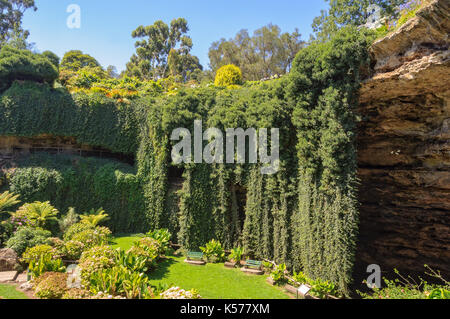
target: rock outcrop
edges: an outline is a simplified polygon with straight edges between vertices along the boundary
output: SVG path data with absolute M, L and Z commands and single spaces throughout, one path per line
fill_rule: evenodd
M 358 139 L 361 215 L 360 240 L 357 257 L 357 273 L 364 272 L 368 264 L 379 264 L 386 273 L 396 268 L 407 273 L 423 273 L 425 264 L 450 276 L 450 53 L 449 49 L 450 17 L 450 0 L 434 0 L 397 31 L 374 43 L 371 49 L 375 63 L 373 76 L 364 82 L 361 91 L 359 112 L 362 116 Z
M 18 263 L 18 257 L 15 251 L 11 249 L 7 248 L 3 248 L 5 249 L 0 249 L 0 272 L 10 271 L 14 271 L 16 266 Z

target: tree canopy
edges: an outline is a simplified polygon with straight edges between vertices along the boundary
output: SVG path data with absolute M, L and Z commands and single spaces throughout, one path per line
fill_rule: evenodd
M 213 43 L 209 51 L 210 65 L 211 69 L 215 72 L 224 65 L 233 64 L 241 68 L 245 80 L 259 80 L 276 75 L 281 75 L 289 72 L 296 54 L 305 46 L 305 42 L 301 39 L 301 35 L 297 29 L 292 33 L 282 33 L 280 27 L 270 24 L 255 31 L 251 37 L 247 30 L 242 30 L 232 39 L 228 40 L 224 39 Z
M 168 76 L 169 73 L 173 75 L 179 75 L 186 79 L 193 71 L 202 69 L 198 59 L 199 58 L 189 55 L 193 45 L 191 38 L 186 35 L 189 30 L 187 21 L 183 18 L 179 18 L 171 21 L 170 26 L 160 20 L 149 26 L 139 26 L 132 34 L 133 38 L 140 39 L 135 43 L 136 53 L 132 56 L 130 61 L 127 65 L 127 75 L 134 76 L 147 80 L 157 80 Z
M 382 14 L 387 17 L 395 17 L 397 13 L 396 8 L 408 0 L 326 0 L 330 6 L 329 10 L 322 10 L 321 15 L 315 18 L 312 25 L 316 38 L 320 40 L 324 40 L 329 39 L 331 35 L 344 26 L 348 25 L 355 26 L 360 26 L 366 23 L 371 13 L 368 9 L 373 5 L 379 6 L 382 10 Z
M 23 31 L 21 28 L 22 18 L 25 11 L 30 8 L 36 11 L 35 0 L 0 0 L 0 47 L 9 41 L 13 34 L 13 33 L 18 31 L 23 33 L 25 40 L 29 35 L 28 31 Z
M 79 50 L 73 50 L 66 53 L 63 58 L 60 65 L 60 68 L 70 70 L 76 72 L 86 67 L 92 68 L 101 67 L 100 63 L 96 59 L 89 55 L 84 53 Z

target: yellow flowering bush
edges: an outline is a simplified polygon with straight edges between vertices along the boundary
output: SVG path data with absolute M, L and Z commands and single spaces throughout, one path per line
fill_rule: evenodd
M 218 70 L 216 74 L 215 81 L 215 85 L 218 86 L 224 86 L 224 87 L 242 84 L 243 80 L 242 73 L 239 67 L 238 67 L 234 65 L 225 65 Z

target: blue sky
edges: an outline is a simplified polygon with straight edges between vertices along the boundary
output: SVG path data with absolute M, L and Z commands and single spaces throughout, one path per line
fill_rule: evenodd
M 77 49 L 94 56 L 103 66 L 114 65 L 121 71 L 134 51 L 135 39 L 131 38 L 131 33 L 138 25 L 149 25 L 158 19 L 169 23 L 173 18 L 183 17 L 187 19 L 194 44 L 192 53 L 200 58 L 202 65 L 207 66 L 209 62 L 208 51 L 211 43 L 220 39 L 233 37 L 240 29 L 248 29 L 251 33 L 262 26 L 272 23 L 280 26 L 283 32 L 292 32 L 297 26 L 306 41 L 310 37 L 312 20 L 320 14 L 320 9 L 326 9 L 327 5 L 324 0 L 174 0 L 167 1 L 141 0 L 121 1 L 117 0 L 36 0 L 38 11 L 26 11 L 23 24 L 31 33 L 29 41 L 35 43 L 38 51 L 50 50 L 62 57 L 66 51 Z M 65 11 L 70 4 L 78 4 L 81 9 L 81 29 L 69 29 L 66 24 L 69 14 Z

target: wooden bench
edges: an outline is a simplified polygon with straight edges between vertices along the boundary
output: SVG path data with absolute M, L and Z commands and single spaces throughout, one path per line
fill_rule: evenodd
M 248 273 L 258 275 L 263 275 L 264 273 L 264 271 L 262 269 L 262 263 L 261 261 L 247 260 L 242 269 L 242 271 Z
M 206 263 L 203 259 L 204 254 L 201 252 L 188 252 L 187 255 L 187 257 L 185 261 L 187 263 L 195 265 L 205 265 Z

